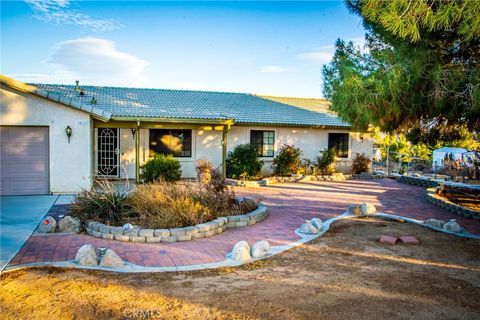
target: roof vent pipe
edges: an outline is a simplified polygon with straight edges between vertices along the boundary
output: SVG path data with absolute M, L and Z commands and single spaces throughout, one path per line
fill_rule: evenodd
M 79 91 L 79 80 L 77 80 L 76 79 L 75 84 L 76 82 L 75 91 Z

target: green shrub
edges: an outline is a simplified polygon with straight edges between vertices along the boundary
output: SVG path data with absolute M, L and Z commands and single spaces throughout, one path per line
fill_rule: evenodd
M 359 174 L 363 172 L 368 172 L 370 167 L 371 161 L 366 155 L 362 153 L 363 154 L 356 153 L 353 158 L 352 165 L 352 172 L 356 174 Z
M 83 222 L 91 220 L 100 221 L 109 225 L 115 225 L 122 224 L 125 220 L 132 216 L 132 209 L 128 203 L 128 193 L 124 190 L 120 190 L 107 180 L 102 178 L 96 180 L 90 190 L 85 190 L 76 195 L 70 208 L 70 214 L 75 217 L 79 218 Z
M 277 156 L 274 158 L 272 167 L 273 169 L 273 174 L 279 176 L 284 176 L 293 174 L 297 174 L 301 167 L 301 157 L 300 159 L 302 153 L 300 149 L 292 145 L 283 145 L 279 150 Z
M 154 157 L 149 160 L 141 167 L 142 171 L 140 178 L 147 183 L 155 181 L 160 179 L 169 182 L 174 182 L 180 180 L 182 172 L 180 169 L 180 162 L 175 158 L 171 155 L 155 154 Z
M 330 175 L 334 173 L 335 173 L 335 153 L 333 149 L 326 149 L 322 151 L 321 151 L 319 156 L 317 158 L 317 163 L 318 173 L 322 175 Z
M 243 144 L 237 146 L 233 151 L 229 152 L 226 161 L 227 176 L 230 178 L 242 180 L 252 180 L 257 179 L 261 177 L 261 170 L 263 165 L 263 161 L 258 159 L 257 155 L 257 151 L 255 147 L 249 144 Z

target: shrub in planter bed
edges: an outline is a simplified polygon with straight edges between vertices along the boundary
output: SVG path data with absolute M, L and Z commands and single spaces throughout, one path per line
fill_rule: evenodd
M 356 153 L 353 158 L 352 165 L 352 172 L 356 174 L 359 174 L 363 172 L 368 172 L 370 167 L 371 161 L 363 152 L 362 154 Z
M 180 169 L 180 162 L 175 158 L 171 155 L 155 154 L 154 157 L 149 160 L 141 167 L 142 171 L 141 177 L 140 177 L 143 181 L 149 183 L 161 179 L 167 182 L 172 182 L 180 180 L 182 171 Z
M 94 183 L 90 190 L 85 190 L 76 195 L 70 209 L 70 214 L 75 217 L 79 218 L 83 222 L 93 219 L 94 220 L 101 221 L 107 224 L 119 224 L 131 217 L 133 213 L 130 205 L 128 202 L 128 194 L 125 190 L 121 190 L 116 187 L 110 182 L 103 178 L 98 178 Z
M 94 191 L 95 197 L 91 196 L 93 191 L 84 191 L 76 197 L 73 203 L 71 214 L 77 216 L 84 222 L 92 220 L 111 225 L 120 226 L 129 223 L 146 228 L 159 228 L 157 229 L 183 227 L 207 222 L 221 216 L 245 214 L 257 209 L 258 205 L 252 201 L 236 202 L 234 192 L 225 186 L 219 173 L 215 170 L 211 180 L 208 184 L 176 184 L 160 180 L 153 183 L 138 185 L 136 190 L 122 197 L 120 202 L 117 202 L 116 211 L 109 207 L 108 216 L 103 210 L 104 206 L 100 199 L 105 196 L 100 189 Z M 107 197 L 111 197 L 110 193 L 115 193 L 108 188 L 116 188 L 106 180 L 107 188 L 110 192 Z
M 317 158 L 317 163 L 318 173 L 322 175 L 330 175 L 334 173 L 335 173 L 335 154 L 334 150 L 330 149 L 326 149 L 322 151 L 321 151 L 319 156 Z
M 263 161 L 258 159 L 257 155 L 257 151 L 253 145 L 247 144 L 242 144 L 236 147 L 233 151 L 229 152 L 226 161 L 227 176 L 230 178 L 242 180 L 255 180 L 261 178 L 261 170 L 263 166 Z
M 195 167 L 197 175 L 197 178 L 200 183 L 207 183 L 211 180 L 212 176 L 212 172 L 214 171 L 213 164 L 211 161 L 204 159 L 200 159 L 196 161 L 196 167 Z
M 279 150 L 276 156 L 273 161 L 273 174 L 279 176 L 285 176 L 298 173 L 301 167 L 301 158 L 302 151 L 298 148 L 292 145 L 283 145 Z

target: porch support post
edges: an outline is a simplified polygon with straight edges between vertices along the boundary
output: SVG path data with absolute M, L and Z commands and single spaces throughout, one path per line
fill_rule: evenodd
M 138 121 L 136 126 L 135 139 L 135 174 L 136 182 L 138 183 L 140 179 L 139 174 L 140 176 L 140 149 L 139 151 L 140 145 L 140 122 Z
M 224 128 L 222 132 L 222 177 L 225 179 L 227 177 L 226 172 L 226 165 L 227 147 L 227 135 L 229 130 L 229 126 Z

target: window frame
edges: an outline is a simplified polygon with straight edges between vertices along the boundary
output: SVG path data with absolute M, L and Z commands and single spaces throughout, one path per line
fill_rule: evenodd
M 336 132 L 331 132 L 329 133 L 328 134 L 328 148 L 329 150 L 333 149 L 335 152 L 335 157 L 340 158 L 344 159 L 349 158 L 350 148 L 350 134 L 348 133 Z
M 149 156 L 152 157 L 154 153 L 170 155 L 174 156 L 176 158 L 192 158 L 193 154 L 193 130 L 187 129 L 149 129 L 149 137 L 148 141 L 149 151 Z M 153 137 L 155 137 L 159 145 L 154 147 L 159 147 L 160 144 L 164 145 L 166 150 L 171 150 L 170 148 L 161 142 L 159 138 L 160 138 L 166 135 L 170 135 L 178 138 L 179 134 L 173 134 L 177 132 L 188 132 L 190 137 L 186 137 L 188 144 L 182 144 L 182 150 L 179 154 L 172 151 L 162 152 L 158 152 L 154 149 L 152 145 Z M 185 150 L 185 145 L 188 145 L 188 150 Z M 188 155 L 183 155 L 183 153 L 187 153 L 188 151 Z M 160 134 L 163 130 L 164 134 Z
M 273 158 L 275 155 L 275 137 L 276 133 L 275 130 L 271 130 L 251 129 L 250 132 L 250 144 L 257 149 L 257 157 L 266 158 Z M 255 137 L 253 136 L 261 133 L 261 138 Z M 271 136 L 265 137 L 265 133 L 271 134 Z M 265 150 L 265 146 L 269 146 L 271 147 Z M 271 154 L 267 153 L 271 151 Z

